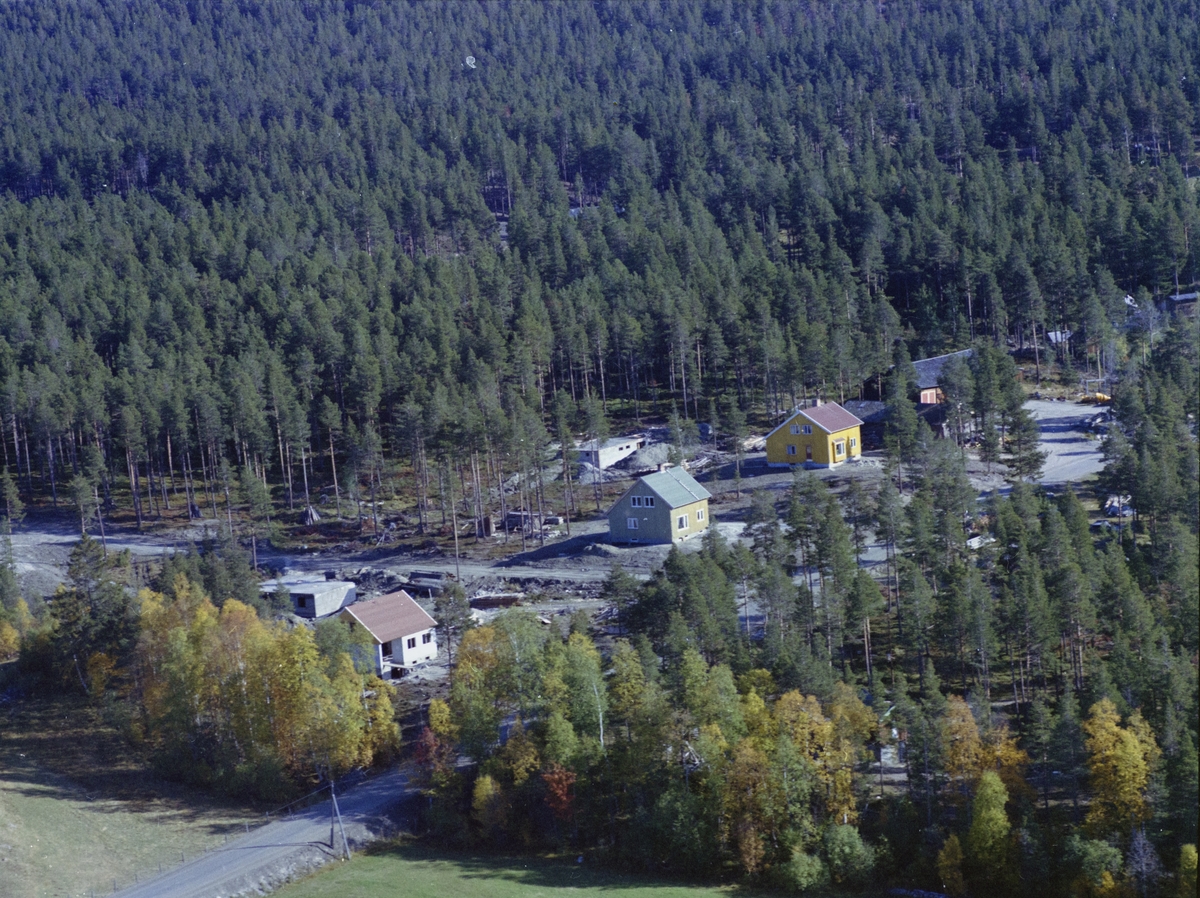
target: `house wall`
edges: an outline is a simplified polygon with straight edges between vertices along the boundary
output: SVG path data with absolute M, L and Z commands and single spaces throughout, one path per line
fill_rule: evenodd
M 654 508 L 636 507 L 632 504 L 633 496 L 651 495 L 650 491 L 639 492 L 635 489 L 617 502 L 609 513 L 610 541 L 616 543 L 666 544 L 694 535 L 706 529 L 709 523 L 708 500 L 704 499 L 672 510 L 657 496 Z M 678 529 L 678 517 L 686 514 L 688 526 L 683 530 Z M 628 527 L 628 518 L 637 518 L 638 524 L 636 530 Z M 697 512 L 703 515 L 697 519 Z
M 772 466 L 783 466 L 804 465 L 808 467 L 831 467 L 861 455 L 862 443 L 859 425 L 829 435 L 798 413 L 767 437 L 767 463 Z M 809 423 L 813 432 L 809 434 L 791 432 L 793 423 L 801 427 Z M 835 453 L 835 444 L 840 441 L 845 441 L 845 452 L 840 456 Z M 812 459 L 808 459 L 806 451 L 807 446 L 812 448 Z M 788 452 L 788 446 L 795 446 L 794 455 Z
M 655 497 L 655 507 L 633 507 L 632 500 L 633 496 L 650 496 L 654 494 L 648 489 L 639 492 L 636 483 L 634 488 L 617 502 L 609 512 L 610 541 L 616 543 L 646 543 L 651 544 L 671 542 L 669 515 L 670 510 L 660 498 Z M 638 524 L 637 528 L 629 528 L 628 523 L 629 518 L 636 518 Z
M 856 426 L 829 435 L 824 442 L 824 465 L 831 467 L 861 455 L 862 448 L 861 443 L 860 427 Z M 843 453 L 839 455 L 836 451 L 836 447 L 839 442 L 843 444 Z
M 393 641 L 393 659 L 405 667 L 410 667 L 420 663 L 434 659 L 437 654 L 436 632 L 431 628 Z M 409 647 L 410 640 L 414 641 L 414 645 Z M 424 641 L 427 636 L 429 641 Z
M 672 510 L 670 524 L 672 537 L 672 541 L 680 541 L 701 533 L 708 527 L 710 522 L 708 504 L 708 500 L 701 500 Z M 686 517 L 686 527 L 681 530 L 678 526 L 678 521 L 680 517 Z

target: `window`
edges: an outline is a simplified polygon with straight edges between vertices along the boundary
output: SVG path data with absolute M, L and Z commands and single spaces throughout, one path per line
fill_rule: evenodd
M 702 507 L 701 509 L 697 509 L 696 513 L 696 517 L 697 521 L 703 521 L 705 517 L 705 511 Z
M 627 517 L 627 529 L 632 530 L 637 530 L 639 527 L 639 519 L 635 517 Z
M 796 424 L 792 424 L 790 428 L 791 434 L 795 435 L 800 434 L 800 425 Z
M 422 644 L 428 644 L 432 642 L 433 637 L 431 632 L 425 632 L 422 637 Z
M 298 608 L 307 608 L 308 599 L 309 597 L 305 595 L 296 595 L 296 604 Z
M 406 645 L 408 649 L 415 649 L 416 645 L 416 637 L 411 637 L 407 639 Z
M 804 424 L 802 428 L 802 433 L 806 435 L 812 435 L 812 426 L 808 424 Z
M 642 507 L 642 496 L 635 496 L 631 497 L 631 507 Z
M 677 529 L 682 530 L 688 528 L 688 516 L 686 514 L 678 516 Z
M 392 644 L 389 640 L 388 642 L 384 642 L 381 646 L 381 651 L 384 656 L 390 656 L 392 653 Z
M 850 448 L 853 449 L 857 447 L 857 438 L 850 438 Z
M 655 507 L 655 498 L 652 496 L 644 496 L 643 499 L 645 507 L 651 508 Z
M 839 456 L 844 455 L 845 451 L 845 440 L 839 440 L 834 444 L 835 456 Z
M 796 446 L 790 443 L 787 447 L 787 455 L 793 456 L 797 454 L 796 451 Z

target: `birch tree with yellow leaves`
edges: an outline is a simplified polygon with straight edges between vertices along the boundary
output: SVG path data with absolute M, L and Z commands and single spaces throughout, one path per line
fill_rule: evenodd
M 1106 698 L 1093 705 L 1083 725 L 1092 793 L 1092 802 L 1085 819 L 1085 826 L 1096 835 L 1125 834 L 1149 817 L 1151 811 L 1147 790 L 1154 765 L 1160 756 L 1160 751 L 1152 733 L 1139 712 L 1135 711 L 1129 716 L 1126 727 L 1121 726 L 1120 717 L 1113 702 Z
M 198 587 L 181 577 L 174 585 L 172 598 L 145 589 L 140 596 L 140 636 L 136 652 L 142 732 L 156 745 L 164 765 L 201 782 L 219 783 L 232 790 L 276 798 L 301 779 L 333 777 L 395 751 L 400 737 L 383 681 L 357 673 L 348 654 L 322 660 L 310 629 L 262 622 L 253 609 L 231 598 L 218 611 Z

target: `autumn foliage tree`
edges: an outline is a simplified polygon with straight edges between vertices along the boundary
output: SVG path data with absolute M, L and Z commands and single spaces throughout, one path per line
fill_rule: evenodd
M 165 770 L 180 772 L 202 782 L 213 782 L 238 792 L 276 797 L 290 789 L 290 783 L 310 778 L 324 779 L 390 755 L 398 748 L 399 736 L 385 684 L 372 675 L 358 674 L 348 653 L 328 660 L 321 657 L 310 629 L 263 622 L 252 608 L 230 599 L 218 610 L 198 587 L 179 577 L 169 598 L 145 589 L 140 594 L 140 633 L 134 658 L 138 673 L 140 722 L 146 736 L 157 748 Z
M 1139 713 L 1133 711 L 1124 727 L 1112 700 L 1103 699 L 1093 705 L 1083 725 L 1093 799 L 1085 822 L 1089 829 L 1098 835 L 1116 834 L 1125 835 L 1148 817 L 1151 811 L 1147 791 L 1152 770 L 1161 753 L 1152 734 Z

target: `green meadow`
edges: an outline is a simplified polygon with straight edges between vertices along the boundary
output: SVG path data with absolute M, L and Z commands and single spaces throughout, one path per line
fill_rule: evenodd
M 312 898 L 333 895 L 343 898 L 389 898 L 399 892 L 410 898 L 536 898 L 570 891 L 574 898 L 598 898 L 619 892 L 622 898 L 764 898 L 768 893 L 738 887 L 694 885 L 679 881 L 616 872 L 566 858 L 552 858 L 462 854 L 433 851 L 422 846 L 406 845 L 383 848 L 327 867 L 310 878 L 277 891 L 278 898 Z

